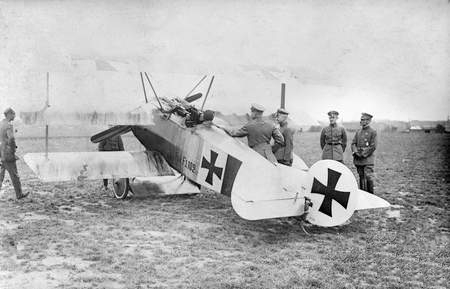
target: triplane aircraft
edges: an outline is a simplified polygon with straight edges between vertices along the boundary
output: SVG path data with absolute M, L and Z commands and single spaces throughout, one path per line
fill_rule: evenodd
M 355 178 L 350 170 L 343 164 L 332 160 L 321 160 L 308 168 L 301 158 L 295 155 L 292 167 L 272 163 L 240 141 L 231 137 L 222 129 L 220 120 L 214 118 L 211 111 L 202 110 L 212 84 L 212 78 L 200 110 L 191 103 L 200 98 L 201 94 L 188 95 L 184 98 L 170 98 L 158 97 L 146 72 L 144 73 L 156 97 L 133 111 L 139 117 L 139 124 L 116 125 L 91 137 L 91 141 L 96 143 L 113 136 L 131 132 L 147 150 L 139 152 L 122 151 L 107 152 L 28 153 L 24 156 L 25 162 L 42 181 L 71 181 L 89 179 L 114 179 L 114 197 L 121 199 L 126 198 L 130 190 L 130 182 L 140 178 L 150 181 L 169 193 L 184 193 L 197 190 L 200 186 L 230 197 L 233 209 L 241 217 L 248 220 L 302 216 L 310 223 L 321 226 L 334 226 L 343 224 L 350 218 L 355 210 L 388 207 L 389 203 L 381 198 L 359 189 Z M 147 98 L 142 72 L 141 79 L 146 100 Z

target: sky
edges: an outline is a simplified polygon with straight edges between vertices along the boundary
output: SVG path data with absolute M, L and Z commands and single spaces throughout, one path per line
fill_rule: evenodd
M 63 111 L 110 110 L 121 111 L 131 109 L 144 101 L 138 71 L 148 71 L 154 81 L 157 92 L 162 96 L 184 96 L 203 75 L 216 76 L 206 107 L 228 113 L 247 113 L 250 105 L 256 101 L 272 112 L 279 106 L 280 84 L 286 82 L 286 103 L 293 119 L 300 119 L 307 115 L 310 119 L 327 120 L 326 111 L 337 110 L 345 121 L 358 119 L 363 111 L 373 113 L 374 119 L 411 120 L 443 120 L 450 116 L 450 3 L 444 0 L 414 1 L 322 1 L 255 1 L 183 0 L 167 1 L 0 1 L 0 109 L 11 105 L 18 110 L 34 110 L 42 108 L 46 95 L 46 72 L 50 72 L 50 101 L 54 109 Z M 208 84 L 206 80 L 200 88 L 205 93 Z

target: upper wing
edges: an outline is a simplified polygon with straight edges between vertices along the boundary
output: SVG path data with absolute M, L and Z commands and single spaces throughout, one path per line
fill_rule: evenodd
M 59 181 L 80 181 L 86 179 L 103 179 L 112 178 L 141 177 L 173 175 L 173 171 L 162 156 L 154 152 L 146 151 L 138 152 L 114 151 L 112 152 L 70 152 L 48 153 L 47 157 L 45 153 L 29 153 L 24 156 L 24 159 L 27 164 L 40 179 L 46 182 Z

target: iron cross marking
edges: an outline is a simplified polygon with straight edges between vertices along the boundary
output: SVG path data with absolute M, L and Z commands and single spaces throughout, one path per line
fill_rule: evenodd
M 321 194 L 325 196 L 321 205 L 319 211 L 331 217 L 332 217 L 332 201 L 334 200 L 346 209 L 347 208 L 350 192 L 344 192 L 335 190 L 338 181 L 341 175 L 341 173 L 328 168 L 328 175 L 327 186 L 324 185 L 315 178 L 313 179 L 312 193 Z
M 217 167 L 215 165 L 218 155 L 217 153 L 211 150 L 210 153 L 211 157 L 211 161 L 210 162 L 204 157 L 202 157 L 202 162 L 201 167 L 204 168 L 208 169 L 208 173 L 205 181 L 211 185 L 213 185 L 213 174 L 215 174 L 221 180 L 223 168 Z

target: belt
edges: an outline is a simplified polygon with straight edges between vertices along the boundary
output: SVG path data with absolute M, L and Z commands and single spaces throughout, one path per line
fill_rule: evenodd
M 248 146 L 251 148 L 254 148 L 264 146 L 270 146 L 270 143 L 262 142 L 264 143 L 259 143 L 252 146 Z
M 332 142 L 328 142 L 325 144 L 332 145 L 342 145 L 342 143 L 338 142 L 334 143 Z

